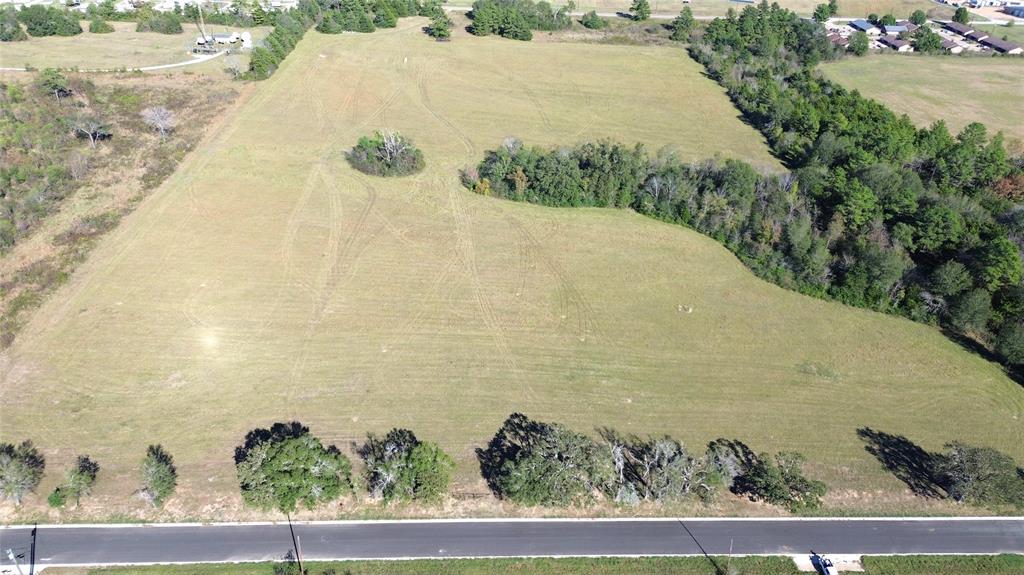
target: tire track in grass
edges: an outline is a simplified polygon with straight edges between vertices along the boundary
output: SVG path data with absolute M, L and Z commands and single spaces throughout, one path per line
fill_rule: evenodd
M 457 249 L 471 285 L 473 300 L 479 315 L 489 333 L 502 362 L 520 384 L 524 402 L 535 401 L 537 397 L 526 381 L 517 359 L 509 344 L 505 329 L 486 292 L 478 269 L 469 218 L 460 196 L 461 190 L 451 188 L 449 194 L 449 201 L 455 227 Z
M 592 306 L 566 272 L 550 257 L 543 250 L 543 245 L 539 243 L 524 224 L 514 216 L 506 214 L 506 219 L 520 239 L 543 265 L 558 284 L 558 303 L 560 310 L 560 327 L 564 327 L 571 313 L 575 318 L 575 336 L 582 342 L 589 338 L 599 336 L 600 332 Z

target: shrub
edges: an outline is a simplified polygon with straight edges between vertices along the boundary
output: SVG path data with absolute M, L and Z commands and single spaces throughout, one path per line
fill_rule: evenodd
M 381 439 L 371 434 L 358 452 L 366 464 L 365 472 L 368 489 L 372 495 L 386 501 L 397 500 L 420 500 L 435 501 L 440 499 L 448 490 L 454 465 L 453 460 L 435 444 L 419 441 L 411 431 L 402 429 L 393 429 Z
M 59 486 L 48 496 L 47 501 L 48 505 L 53 508 L 61 508 L 65 506 L 67 500 L 67 496 Z
M 95 17 L 90 21 L 89 28 L 90 33 L 99 34 L 114 33 L 114 27 L 100 17 Z
M 602 29 L 608 26 L 608 22 L 597 15 L 596 11 L 589 11 L 581 18 L 580 22 L 585 28 L 592 29 Z
M 22 28 L 18 20 L 18 13 L 11 5 L 0 9 L 0 42 L 23 41 L 27 40 L 28 36 Z
M 78 22 L 77 18 L 66 12 L 54 7 L 47 7 L 38 4 L 24 7 L 19 11 L 17 17 L 20 22 L 24 24 L 28 34 L 35 37 L 56 36 L 72 36 L 82 33 L 82 29 Z
M 388 131 L 379 132 L 370 137 L 362 137 L 354 148 L 345 155 L 348 161 L 355 169 L 368 174 L 382 176 L 401 176 L 413 174 L 422 170 L 425 164 L 422 152 L 416 148 L 412 141 L 396 132 Z
M 277 509 L 285 514 L 295 511 L 300 500 L 309 510 L 351 492 L 351 466 L 349 460 L 334 445 L 325 447 L 318 438 L 311 435 L 306 427 L 297 422 L 288 424 L 278 423 L 267 429 L 256 429 L 247 434 L 244 444 L 235 450 L 236 469 L 243 500 L 249 505 L 264 510 Z
M 748 495 L 755 500 L 760 500 L 777 505 L 785 505 L 792 511 L 808 508 L 813 509 L 820 506 L 820 499 L 826 492 L 826 486 L 822 482 L 805 478 L 802 473 L 802 465 L 805 460 L 803 456 L 794 452 L 780 452 L 772 459 L 766 454 L 759 455 L 745 472 L 735 479 L 734 492 Z
M 28 439 L 27 440 L 17 446 L 7 443 L 0 444 L 0 497 L 12 500 L 16 506 L 20 504 L 24 496 L 36 489 L 43 477 L 45 468 L 45 459 Z
M 53 95 L 58 99 L 65 97 L 70 96 L 72 92 L 68 78 L 58 70 L 50 68 L 46 68 L 40 73 L 36 81 L 36 86 L 44 93 Z
M 138 22 L 136 28 L 136 32 L 152 32 L 164 34 L 179 34 L 183 32 L 181 24 L 181 17 L 173 12 L 160 12 L 151 10 L 140 13 Z
M 174 465 L 172 456 L 159 445 L 150 445 L 142 464 L 142 487 L 139 492 L 140 496 L 156 507 L 161 506 L 166 499 L 173 494 L 177 484 L 177 471 Z

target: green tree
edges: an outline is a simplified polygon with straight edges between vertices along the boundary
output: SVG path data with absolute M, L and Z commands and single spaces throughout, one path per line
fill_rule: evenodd
M 23 497 L 36 489 L 43 477 L 45 469 L 45 459 L 31 441 L 27 440 L 16 446 L 9 443 L 0 443 L 0 497 L 13 501 L 16 506 L 20 506 Z
M 942 53 L 944 50 L 942 43 L 942 37 L 926 26 L 923 26 L 914 32 L 914 46 L 916 51 L 927 54 L 935 54 Z
M 176 488 L 177 482 L 177 471 L 174 465 L 172 456 L 160 445 L 151 445 L 147 448 L 147 452 L 142 464 L 141 472 L 142 478 L 142 487 L 138 493 L 155 507 L 160 507 L 168 497 L 172 495 Z
M 648 0 L 633 0 L 631 8 L 632 17 L 636 21 L 644 21 L 651 17 L 651 9 Z
M 849 50 L 857 56 L 862 56 L 866 55 L 870 47 L 870 41 L 868 36 L 865 32 L 857 31 L 850 37 Z
M 95 34 L 105 34 L 114 32 L 114 28 L 107 22 L 97 16 L 90 20 L 89 27 L 89 32 Z
M 943 296 L 954 296 L 961 293 L 972 286 L 972 280 L 971 275 L 966 266 L 956 260 L 950 260 L 936 267 L 931 276 L 929 284 L 930 289 L 937 294 Z
M 1024 325 L 1019 321 L 1006 321 L 998 332 L 996 342 L 996 350 L 1006 361 L 1012 364 L 1024 364 Z
M 685 6 L 678 16 L 674 19 L 671 25 L 672 29 L 671 39 L 677 41 L 687 41 L 689 37 L 695 22 L 692 12 L 689 6 Z
M 86 456 L 79 456 L 74 467 L 69 470 L 65 482 L 54 490 L 48 500 L 52 507 L 62 507 L 68 499 L 73 498 L 77 507 L 81 498 L 90 494 L 100 468 L 98 464 Z
M 895 16 L 890 13 L 886 13 L 881 19 L 881 24 L 884 26 L 890 26 L 896 24 L 896 20 Z
M 1004 285 L 1015 285 L 1020 283 L 1024 271 L 1018 249 L 1014 243 L 1006 236 L 1000 235 L 987 241 L 982 248 L 979 262 L 982 284 L 993 292 Z
M 831 17 L 832 13 L 830 8 L 828 4 L 818 4 L 815 8 L 813 14 L 813 18 L 816 22 L 823 23 Z
M 953 442 L 946 445 L 941 471 L 946 484 L 946 489 L 952 498 L 959 501 L 983 505 L 997 505 L 1008 504 L 1020 507 L 1024 506 L 1024 481 L 1014 459 L 992 448 L 975 447 L 958 442 Z
M 442 10 L 440 13 L 436 13 L 432 16 L 430 25 L 427 30 L 428 35 L 440 41 L 449 40 L 451 35 L 452 22 Z
M 966 292 L 957 299 L 950 309 L 950 318 L 953 325 L 962 331 L 983 332 L 991 315 L 991 295 L 987 290 L 979 288 Z
M 236 449 L 235 456 L 237 475 L 243 499 L 247 504 L 262 510 L 276 509 L 284 513 L 294 512 L 300 500 L 309 510 L 351 492 L 351 466 L 349 460 L 334 446 L 325 446 L 297 421 L 289 424 L 277 423 L 269 429 L 256 429 L 247 434 L 244 444 Z
M 591 29 L 600 29 L 604 28 L 608 25 L 607 21 L 597 15 L 596 11 L 586 12 L 579 22 L 586 28 Z
M 0 9 L 0 42 L 23 41 L 29 39 L 26 33 L 22 28 L 17 17 L 17 10 L 12 6 L 6 6 Z
M 918 26 L 923 26 L 927 22 L 927 18 L 926 13 L 922 10 L 916 10 L 910 15 L 909 20 L 910 22 Z
M 418 440 L 413 432 L 405 429 L 392 429 L 383 438 L 370 434 L 359 452 L 364 461 L 367 486 L 372 496 L 380 498 L 386 501 L 403 500 L 438 501 L 448 490 L 454 465 L 453 460 L 435 444 Z
M 37 87 L 44 93 L 53 95 L 59 100 L 60 98 L 70 96 L 72 92 L 68 78 L 58 70 L 51 68 L 45 68 L 39 75 L 36 81 Z
M 955 22 L 966 25 L 969 21 L 970 17 L 969 13 L 966 7 L 960 6 L 962 7 L 958 7 L 954 13 L 952 20 Z
M 773 459 L 767 454 L 759 455 L 743 476 L 737 478 L 734 490 L 775 505 L 785 505 L 793 511 L 801 509 L 812 509 L 820 506 L 820 500 L 826 493 L 825 483 L 803 477 L 802 466 L 805 460 L 801 454 L 793 452 L 779 452 Z

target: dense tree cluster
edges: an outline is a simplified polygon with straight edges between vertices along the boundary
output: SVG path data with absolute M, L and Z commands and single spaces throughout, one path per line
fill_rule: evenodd
M 544 1 L 536 2 L 532 0 L 476 0 L 469 15 L 472 21 L 469 31 L 477 36 L 498 35 L 507 38 L 526 41 L 531 40 L 533 31 L 551 31 L 571 28 L 572 22 L 568 8 L 564 6 L 555 11 L 550 3 Z
M 248 433 L 242 446 L 236 447 L 235 458 L 237 474 L 243 499 L 249 505 L 264 510 L 276 509 L 285 513 L 294 512 L 299 502 L 309 509 L 334 500 L 351 491 L 351 465 L 347 457 L 334 446 L 324 446 L 319 439 L 311 435 L 306 427 L 297 422 L 275 424 L 269 429 L 257 429 Z
M 920 321 L 939 321 L 996 348 L 1015 349 L 1023 316 L 1020 303 L 1022 270 L 1019 246 L 1024 243 L 1024 218 L 1011 184 L 1024 168 L 1021 159 L 1010 160 L 1000 134 L 991 137 L 981 124 L 970 124 L 954 137 L 941 121 L 923 130 L 881 105 L 824 79 L 813 67 L 820 61 L 835 56 L 821 26 L 801 19 L 789 11 L 764 3 L 710 23 L 702 40 L 690 51 L 727 90 L 740 111 L 763 133 L 778 156 L 793 169 L 791 189 L 748 217 L 749 225 L 724 239 L 730 246 L 763 275 L 788 286 L 833 297 L 852 305 L 899 313 Z M 950 285 L 940 279 L 956 269 L 963 281 Z M 810 249 L 793 251 L 795 235 Z M 803 259 L 800 253 L 818 253 L 820 258 Z M 1006 356 L 1013 363 L 1024 358 Z
M 1000 134 L 990 137 L 981 124 L 970 124 L 954 137 L 942 121 L 920 131 L 907 118 L 824 79 L 813 66 L 836 53 L 820 25 L 765 3 L 711 23 L 690 51 L 724 87 L 748 120 L 763 133 L 774 151 L 793 171 L 782 174 L 761 174 L 742 162 L 684 164 L 665 151 L 650 159 L 642 149 L 603 141 L 554 150 L 528 148 L 512 138 L 463 175 L 465 183 L 477 192 L 548 205 L 625 207 L 695 228 L 725 244 L 758 274 L 785 287 L 858 306 L 902 315 L 918 321 L 941 323 L 994 348 L 1010 363 L 1024 363 L 1024 274 L 1019 249 L 1024 243 L 1024 209 L 1018 204 L 1024 191 L 1024 159 L 1009 159 Z
M 393 429 L 382 438 L 369 433 L 366 441 L 358 451 L 365 464 L 365 479 L 371 496 L 388 501 L 398 500 L 439 501 L 448 491 L 454 466 L 453 460 L 435 443 L 420 441 L 411 430 Z
M 803 457 L 794 453 L 779 453 L 772 459 L 766 454 L 756 455 L 740 441 L 721 439 L 711 442 L 703 453 L 691 454 L 683 444 L 670 437 L 646 438 L 622 435 L 610 429 L 601 430 L 599 441 L 555 423 L 538 422 L 516 412 L 506 420 L 486 448 L 477 451 L 482 473 L 496 496 L 523 505 L 562 506 L 584 504 L 603 499 L 626 505 L 636 505 L 642 501 L 668 502 L 691 498 L 710 501 L 721 487 L 727 487 L 738 494 L 795 509 L 816 507 L 825 492 L 825 484 L 804 478 L 801 468 Z
M 364 173 L 379 176 L 401 176 L 408 175 L 421 171 L 425 164 L 423 154 L 410 139 L 396 132 L 386 130 L 377 132 L 371 137 L 361 137 L 355 147 L 350 151 L 346 153 L 346 158 L 353 167 Z
M 34 37 L 57 36 L 71 36 L 79 34 L 83 31 L 76 16 L 69 12 L 55 7 L 37 4 L 29 6 L 23 6 L 17 14 L 17 18 L 25 27 L 28 34 Z
M 136 11 L 137 32 L 152 32 L 164 34 L 179 34 L 183 32 L 181 16 L 173 11 L 169 12 L 157 11 L 145 4 L 143 7 Z
M 23 41 L 29 38 L 22 28 L 18 18 L 18 11 L 12 6 L 6 6 L 0 9 L 0 42 Z
M 247 76 L 252 79 L 260 80 L 268 78 L 286 58 L 314 21 L 318 8 L 311 0 L 301 0 L 297 8 L 281 14 L 276 14 L 274 28 L 261 45 L 252 50 Z

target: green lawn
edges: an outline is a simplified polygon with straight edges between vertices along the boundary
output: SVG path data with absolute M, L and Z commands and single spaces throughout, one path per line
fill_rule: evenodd
M 365 434 L 402 426 L 439 443 L 457 459 L 457 498 L 440 508 L 383 510 L 351 501 L 300 516 L 308 518 L 366 514 L 492 515 L 524 513 L 489 499 L 473 454 L 514 410 L 591 432 L 600 425 L 640 434 L 672 434 L 697 449 L 718 436 L 741 438 L 757 450 L 799 449 L 813 462 L 808 473 L 832 484 L 827 512 L 964 513 L 973 510 L 914 499 L 865 450 L 855 431 L 863 425 L 908 436 L 932 450 L 953 439 L 993 446 L 1024 460 L 1024 391 L 995 365 L 967 351 L 928 326 L 798 295 L 757 279 L 715 240 L 626 211 L 551 209 L 474 195 L 460 187 L 458 172 L 511 134 L 545 147 L 601 137 L 677 148 L 683 158 L 738 157 L 778 170 L 757 132 L 741 122 L 722 90 L 677 48 L 515 42 L 493 37 L 434 42 L 421 34 L 422 18 L 376 34 L 309 35 L 276 73 L 147 200 L 99 245 L 71 280 L 39 312 L 0 360 L 0 439 L 32 438 L 45 452 L 50 471 L 39 492 L 46 496 L 78 453 L 87 453 L 103 466 L 95 495 L 61 517 L 34 496 L 20 512 L 0 506 L 0 517 L 76 521 L 99 517 L 221 520 L 264 516 L 241 508 L 232 460 L 233 450 L 249 429 L 295 418 L 346 451 Z M 350 170 L 342 155 L 360 135 L 390 127 L 414 139 L 425 153 L 427 169 L 416 177 L 372 179 Z M 138 465 L 147 445 L 159 441 L 173 454 L 180 474 L 180 488 L 161 513 L 149 510 L 136 497 Z M 727 498 L 716 506 L 687 508 L 688 513 L 780 513 Z

